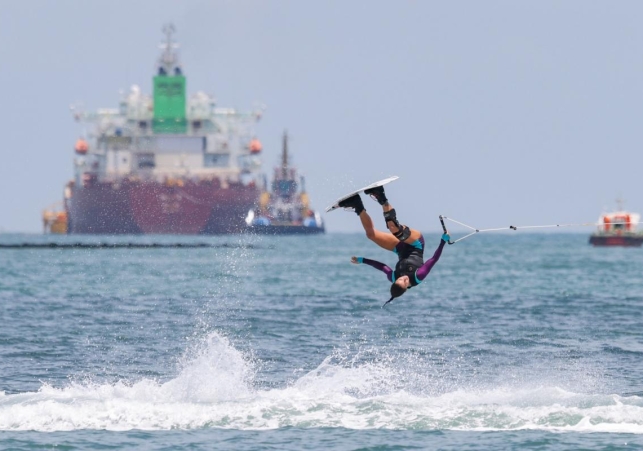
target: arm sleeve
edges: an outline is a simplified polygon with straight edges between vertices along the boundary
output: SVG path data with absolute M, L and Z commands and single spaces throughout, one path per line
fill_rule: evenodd
M 358 262 L 368 265 L 385 273 L 389 281 L 392 281 L 392 276 L 393 270 L 389 267 L 381 262 L 361 257 L 359 257 Z
M 441 238 L 440 243 L 433 256 L 424 263 L 416 272 L 416 278 L 421 281 L 425 279 L 435 264 L 436 264 L 440 257 L 445 244 L 445 242 Z

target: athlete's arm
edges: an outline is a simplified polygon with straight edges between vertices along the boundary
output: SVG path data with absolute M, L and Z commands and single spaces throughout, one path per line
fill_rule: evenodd
M 446 242 L 441 238 L 440 243 L 433 256 L 424 263 L 416 272 L 416 278 L 421 281 L 427 276 L 435 264 L 436 264 L 440 257 L 443 249 Z
M 361 257 L 352 257 L 350 262 L 357 264 L 361 263 L 366 264 L 385 273 L 388 279 L 388 280 L 392 282 L 392 276 L 393 270 L 389 267 L 381 262 Z

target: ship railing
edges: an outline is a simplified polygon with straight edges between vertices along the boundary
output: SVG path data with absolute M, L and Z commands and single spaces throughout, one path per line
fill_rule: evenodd
M 246 185 L 257 181 L 253 180 L 242 181 L 242 178 L 234 174 L 199 174 L 155 173 L 140 171 L 135 174 L 121 175 L 111 174 L 101 178 L 100 183 L 118 184 L 129 183 L 152 182 L 171 187 L 182 187 L 191 184 L 213 184 L 221 186 L 223 188 L 227 188 L 232 184 L 242 183 Z M 95 174 L 83 173 L 88 175 L 84 179 L 96 181 Z

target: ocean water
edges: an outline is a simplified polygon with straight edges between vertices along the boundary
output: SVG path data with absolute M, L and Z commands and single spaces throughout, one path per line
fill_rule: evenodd
M 564 449 L 610 450 L 643 448 L 643 249 L 591 248 L 586 234 L 514 234 L 480 235 L 445 248 L 441 259 L 425 282 L 384 308 L 389 286 L 383 274 L 367 266 L 348 263 L 353 254 L 394 264 L 395 255 L 378 248 L 359 233 L 301 237 L 46 237 L 31 235 L 0 235 L 0 244 L 43 243 L 205 243 L 211 248 L 0 248 L 0 449 L 349 449 L 555 450 Z M 425 234 L 429 256 L 440 240 L 438 234 Z

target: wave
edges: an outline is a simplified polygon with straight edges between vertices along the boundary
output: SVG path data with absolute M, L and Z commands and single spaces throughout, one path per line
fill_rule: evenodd
M 394 358 L 364 359 L 357 355 L 349 356 L 336 353 L 328 357 L 316 368 L 282 388 L 266 389 L 254 387 L 259 366 L 253 358 L 236 349 L 224 335 L 213 332 L 183 358 L 182 368 L 177 377 L 166 382 L 144 379 L 132 384 L 121 382 L 113 384 L 73 383 L 61 389 L 45 384 L 38 391 L 8 395 L 0 392 L 0 430 L 69 431 L 83 429 L 112 430 L 155 430 L 213 428 L 256 430 L 290 427 L 306 428 L 339 427 L 355 429 L 444 430 L 480 431 L 532 429 L 554 431 L 643 433 L 643 397 L 631 395 L 575 393 L 555 385 L 529 383 L 505 384 L 485 388 L 451 387 L 447 390 L 436 390 L 429 377 L 417 368 L 401 365 Z

